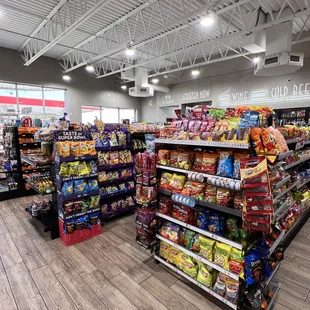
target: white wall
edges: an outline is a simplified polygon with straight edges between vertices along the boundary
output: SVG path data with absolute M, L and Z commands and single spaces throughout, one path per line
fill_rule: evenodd
M 81 105 L 87 105 L 139 109 L 139 112 L 141 107 L 140 98 L 134 98 L 129 96 L 126 91 L 121 90 L 118 77 L 110 77 L 99 79 L 93 78 L 88 75 L 84 68 L 76 70 L 70 73 L 72 80 L 68 82 L 63 81 L 61 67 L 55 59 L 45 57 L 41 57 L 28 67 L 24 66 L 22 60 L 17 51 L 3 48 L 0 48 L 0 81 L 40 85 L 48 87 L 53 87 L 62 88 L 67 90 L 67 100 L 71 114 L 71 122 L 81 122 Z

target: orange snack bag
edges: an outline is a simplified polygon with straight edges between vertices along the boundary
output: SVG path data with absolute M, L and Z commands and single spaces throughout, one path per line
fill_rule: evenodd
M 92 155 L 96 155 L 95 142 L 96 141 L 87 141 L 88 151 L 89 154 Z
M 80 142 L 71 142 L 70 145 L 70 154 L 74 156 L 80 156 Z

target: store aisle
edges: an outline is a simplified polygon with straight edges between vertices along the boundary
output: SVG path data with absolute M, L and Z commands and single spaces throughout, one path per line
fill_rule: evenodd
M 23 309 L 111 309 L 115 310 L 152 309 L 160 310 L 164 309 L 219 310 L 195 288 L 186 284 L 179 278 L 171 274 L 161 265 L 156 265 L 149 253 L 134 242 L 135 234 L 134 215 L 114 221 L 104 226 L 102 235 L 75 246 L 65 247 L 59 239 L 53 241 L 41 234 L 40 230 L 35 228 L 30 217 L 24 210 L 26 203 L 32 198 L 22 198 L 0 203 L 0 310 Z M 275 310 L 294 310 L 310 308 L 310 219 L 286 252 L 286 257 L 274 280 L 279 280 L 282 284 Z

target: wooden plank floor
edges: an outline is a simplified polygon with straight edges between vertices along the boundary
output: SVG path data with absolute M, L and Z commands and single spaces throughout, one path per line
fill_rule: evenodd
M 164 266 L 155 264 L 149 252 L 142 248 L 134 242 L 135 236 L 135 227 L 133 215 L 111 222 L 104 226 L 102 234 L 81 244 L 69 247 L 64 246 L 59 239 L 51 240 L 37 227 L 29 215 L 24 210 L 27 201 L 32 200 L 32 197 L 0 202 L 0 310 L 23 309 L 41 310 L 46 309 L 70 309 L 153 310 L 170 309 L 181 310 L 185 309 L 216 310 L 221 309 L 209 300 L 202 291 L 176 275 L 168 271 Z M 274 310 L 299 310 L 310 309 L 310 221 L 308 221 L 288 249 L 284 260 L 274 280 L 283 283 Z

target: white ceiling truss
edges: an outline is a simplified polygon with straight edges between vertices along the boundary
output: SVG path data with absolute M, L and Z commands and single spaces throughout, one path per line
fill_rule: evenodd
M 13 20 L 23 17 L 27 21 L 27 11 L 29 11 L 29 19 L 28 26 L 22 36 L 27 38 L 17 47 L 27 67 L 42 55 L 47 55 L 58 59 L 65 72 L 70 72 L 91 63 L 95 68 L 95 77 L 101 78 L 138 67 L 148 68 L 149 76 L 169 73 L 238 57 L 252 57 L 241 45 L 243 35 L 287 21 L 293 22 L 293 44 L 310 40 L 308 33 L 310 29 L 310 0 L 52 0 L 48 3 L 44 0 L 18 0 L 12 1 L 0 0 L 0 6 L 7 10 L 6 15 Z M 261 25 L 254 17 L 250 25 L 245 22 L 244 15 L 259 8 L 270 17 Z M 210 12 L 214 12 L 217 21 L 210 27 L 203 28 L 199 21 Z M 0 19 L 0 31 L 21 33 L 22 25 L 14 29 L 14 22 L 2 24 Z M 128 46 L 132 46 L 136 52 L 134 57 L 126 56 L 125 51 Z

